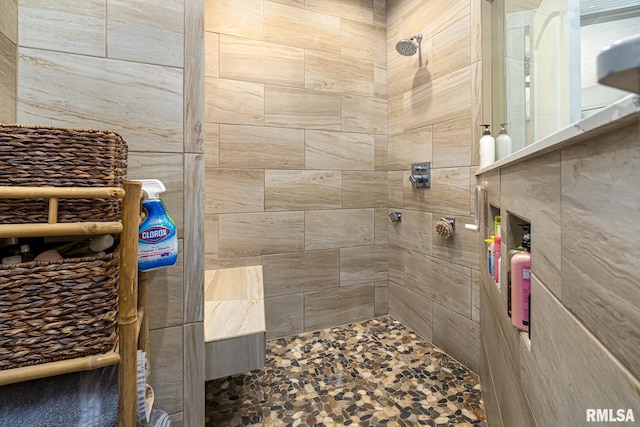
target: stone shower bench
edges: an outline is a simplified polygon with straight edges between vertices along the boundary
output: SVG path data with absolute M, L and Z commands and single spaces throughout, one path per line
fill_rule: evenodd
M 205 377 L 207 381 L 256 369 L 263 368 L 265 361 L 265 316 L 262 266 L 250 266 L 247 267 L 228 268 L 205 271 L 205 296 L 204 327 L 205 349 Z

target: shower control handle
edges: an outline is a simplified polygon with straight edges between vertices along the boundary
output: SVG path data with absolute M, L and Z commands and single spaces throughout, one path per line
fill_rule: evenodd
M 430 188 L 430 162 L 423 162 L 421 163 L 416 163 L 412 164 L 411 171 L 411 175 L 408 177 L 411 183 L 414 190 L 420 188 Z

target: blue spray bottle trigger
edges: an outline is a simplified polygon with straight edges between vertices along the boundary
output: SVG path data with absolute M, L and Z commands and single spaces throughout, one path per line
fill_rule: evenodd
M 142 271 L 149 271 L 174 265 L 177 261 L 178 251 L 178 242 L 175 223 L 168 213 L 159 195 L 167 190 L 160 180 L 152 179 L 150 180 L 141 180 L 144 195 L 143 202 L 143 208 L 147 215 L 139 227 L 138 252 L 138 268 Z

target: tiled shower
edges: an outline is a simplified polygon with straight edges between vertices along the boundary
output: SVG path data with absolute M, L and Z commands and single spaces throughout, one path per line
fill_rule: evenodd
M 471 194 L 478 160 L 474 142 L 480 122 L 480 5 L 470 1 L 364 1 L 354 2 L 309 0 L 281 2 L 254 0 L 243 2 L 208 0 L 205 8 L 205 269 L 263 264 L 268 339 L 357 321 L 389 313 L 472 368 L 479 367 L 478 258 L 477 235 L 464 231 L 462 224 L 474 221 Z M 412 162 L 432 162 L 432 188 L 413 190 L 408 178 Z M 405 57 L 396 53 L 394 43 L 415 33 L 422 33 L 421 56 Z M 440 217 L 455 217 L 459 225 L 452 240 L 444 240 L 432 231 Z M 392 211 L 402 211 L 402 223 L 392 223 L 387 216 Z

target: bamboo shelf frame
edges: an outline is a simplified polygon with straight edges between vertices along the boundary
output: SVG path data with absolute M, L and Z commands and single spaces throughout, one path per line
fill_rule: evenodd
M 136 427 L 137 409 L 137 353 L 138 347 L 148 353 L 148 296 L 146 275 L 142 274 L 141 280 L 138 284 L 138 267 L 137 263 L 138 241 L 138 228 L 140 217 L 141 183 L 136 181 L 126 181 L 123 188 L 107 187 L 12 187 L 0 186 L 0 199 L 44 198 L 49 199 L 48 224 L 0 224 L 0 237 L 32 237 L 105 234 L 120 234 L 120 272 L 118 296 L 119 302 L 118 329 L 118 344 L 116 348 L 106 353 L 0 371 L 0 385 L 8 384 L 85 370 L 90 370 L 119 363 L 118 394 L 118 419 L 119 427 Z M 123 198 L 121 222 L 99 222 L 57 223 L 58 200 L 67 198 Z

